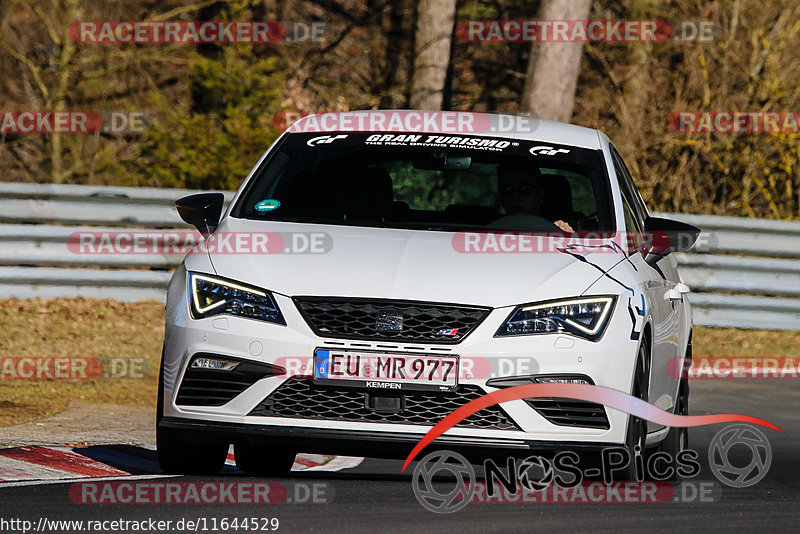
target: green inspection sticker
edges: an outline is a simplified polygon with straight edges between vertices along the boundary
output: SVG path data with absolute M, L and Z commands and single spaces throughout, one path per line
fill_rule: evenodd
M 258 211 L 264 212 L 271 211 L 278 208 L 281 204 L 280 201 L 273 199 L 267 199 L 257 202 L 254 208 Z

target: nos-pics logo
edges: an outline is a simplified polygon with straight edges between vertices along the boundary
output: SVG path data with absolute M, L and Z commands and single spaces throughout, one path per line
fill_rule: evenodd
M 465 507 L 471 501 L 477 486 L 474 467 L 460 454 L 445 449 L 430 453 L 420 460 L 413 470 L 412 485 L 415 496 L 422 506 L 432 512 L 446 514 L 455 512 Z M 719 481 L 730 487 L 741 488 L 752 486 L 764 478 L 769 470 L 772 459 L 771 447 L 765 435 L 753 426 L 741 424 L 727 426 L 717 433 L 711 441 L 708 452 L 708 458 L 711 470 Z M 532 456 L 519 462 L 508 461 L 507 468 L 517 470 L 509 479 L 518 480 L 521 485 L 532 491 L 543 491 L 552 484 L 568 487 L 580 482 L 583 474 L 571 469 L 568 474 L 571 479 L 568 484 L 549 460 L 538 456 Z M 749 449 L 750 460 L 745 465 L 735 461 L 731 452 L 734 447 Z M 488 473 L 497 471 L 497 467 L 491 460 L 487 460 L 485 467 L 488 485 L 492 482 Z M 686 479 L 699 474 L 699 465 L 689 460 L 688 465 L 694 464 L 698 467 L 681 473 Z M 613 477 L 604 472 L 603 478 L 608 485 Z M 697 453 L 686 448 L 685 452 L 692 452 L 696 459 Z

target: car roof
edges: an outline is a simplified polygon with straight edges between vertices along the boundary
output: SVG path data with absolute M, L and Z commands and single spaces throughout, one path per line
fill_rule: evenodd
M 594 149 L 602 148 L 600 131 L 567 123 L 546 120 L 518 115 L 455 111 L 407 110 L 359 110 L 354 111 L 313 114 L 303 117 L 289 127 L 286 133 L 331 132 L 420 133 L 435 134 L 490 136 L 511 139 L 534 140 Z M 414 130 L 403 126 L 403 118 L 413 113 L 424 115 L 432 119 L 424 131 Z M 354 125 L 359 118 L 367 125 L 369 120 L 368 115 L 383 114 L 388 124 L 380 129 L 360 128 Z M 465 120 L 478 127 L 466 130 L 455 128 L 446 129 L 440 126 L 446 116 L 457 125 L 459 120 Z M 398 117 L 402 120 L 391 120 Z

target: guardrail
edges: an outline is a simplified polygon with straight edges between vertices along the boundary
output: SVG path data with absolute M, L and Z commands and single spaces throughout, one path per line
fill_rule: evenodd
M 155 228 L 187 228 L 178 216 L 174 206 L 175 200 L 198 191 L 178 189 L 143 188 L 40 184 L 0 183 L 0 223 L 34 223 L 76 225 L 96 225 Z M 226 192 L 226 202 L 231 201 L 234 192 Z
M 67 248 L 67 237 L 78 232 L 116 232 L 136 228 L 159 229 L 190 229 L 179 218 L 174 208 L 174 200 L 197 191 L 171 189 L 35 184 L 0 183 L 0 297 L 45 298 L 82 296 L 132 301 L 144 299 L 164 299 L 171 270 L 182 258 L 173 254 L 104 254 L 76 255 Z M 698 215 L 660 214 L 693 224 L 703 229 L 701 253 L 693 252 L 677 254 L 683 280 L 692 288 L 691 300 L 696 324 L 715 326 L 800 330 L 800 223 L 742 218 Z M 231 200 L 233 192 L 226 192 L 226 203 Z
M 676 254 L 682 279 L 693 291 L 689 298 L 693 306 L 695 324 L 726 327 L 791 330 L 800 330 L 800 238 L 800 223 L 760 219 L 686 214 L 658 214 L 695 225 L 704 230 L 699 239 L 701 254 L 695 250 Z

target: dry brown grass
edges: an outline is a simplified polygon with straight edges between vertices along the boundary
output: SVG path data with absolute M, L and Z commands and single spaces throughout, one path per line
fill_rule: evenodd
M 800 356 L 797 349 L 800 345 L 800 331 L 747 330 L 727 328 L 712 328 L 695 326 L 693 337 L 693 352 L 695 360 L 699 357 L 755 358 L 772 357 L 782 358 Z
M 72 299 L 34 300 L 2 299 L 0 305 L 0 358 L 28 356 L 35 357 L 93 357 L 107 361 L 112 358 L 144 358 L 147 364 L 144 378 L 104 378 L 81 380 L 42 380 L 4 379 L 0 382 L 0 426 L 29 421 L 61 411 L 70 401 L 154 406 L 156 397 L 157 373 L 163 335 L 163 304 L 156 302 L 122 303 L 110 300 Z M 800 332 L 752 331 L 695 327 L 694 354 L 699 357 L 725 356 L 730 357 L 796 356 L 800 340 Z
M 0 425 L 15 424 L 55 413 L 64 408 L 70 401 L 140 405 L 154 405 L 157 383 L 157 373 L 163 338 L 163 304 L 156 302 L 122 303 L 111 300 L 73 299 L 35 300 L 2 299 L 0 305 L 0 358 L 17 357 L 79 357 L 98 358 L 105 362 L 113 358 L 144 359 L 144 378 L 105 378 L 72 380 L 54 379 L 50 380 L 2 379 L 0 399 Z

